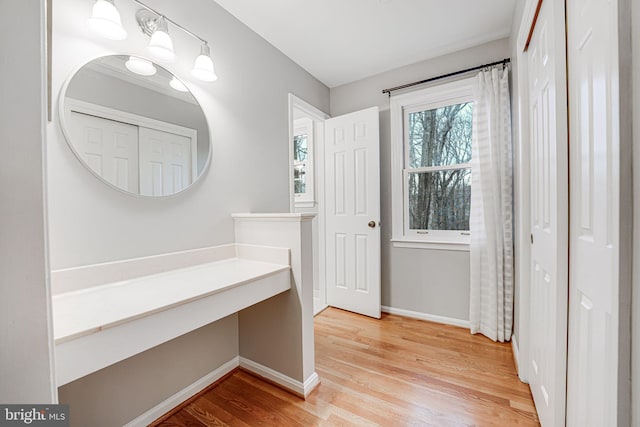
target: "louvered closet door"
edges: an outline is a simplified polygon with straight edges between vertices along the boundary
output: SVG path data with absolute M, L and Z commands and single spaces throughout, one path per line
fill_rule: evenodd
M 564 1 L 543 1 L 527 54 L 528 64 L 531 176 L 531 260 L 530 333 L 529 382 L 542 427 L 563 426 L 565 421 L 568 269 L 568 189 L 567 170 L 568 166 L 566 108 L 566 79 L 564 49 Z

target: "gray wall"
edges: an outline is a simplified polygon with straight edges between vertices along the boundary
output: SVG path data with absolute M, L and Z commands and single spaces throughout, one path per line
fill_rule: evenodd
M 231 243 L 234 239 L 232 212 L 285 212 L 289 211 L 288 92 L 292 92 L 322 109 L 329 110 L 329 90 L 211 0 L 153 0 L 151 5 L 209 41 L 219 80 L 212 84 L 195 81 L 189 72 L 199 48 L 198 43 L 177 30 L 171 31 L 179 61 L 165 67 L 186 83 L 202 106 L 209 121 L 213 143 L 212 166 L 195 185 L 183 194 L 161 199 L 138 198 L 113 190 L 98 180 L 79 163 L 64 140 L 56 113 L 53 122 L 48 125 L 48 176 L 51 267 L 56 269 Z M 123 408 L 123 415 L 100 410 L 104 424 L 117 425 L 139 414 L 238 354 L 236 315 L 188 335 L 68 385 L 61 390 L 61 396 L 75 408 L 74 425 L 95 425 L 83 407 Z M 108 41 L 91 34 L 85 25 L 93 3 L 82 0 L 56 0 L 54 10 L 53 90 L 56 101 L 63 83 L 77 66 L 101 55 L 119 53 L 146 56 L 146 40 L 134 22 L 135 3 L 123 1 L 117 4 L 130 37 L 125 41 Z M 178 368 L 175 375 L 166 373 Z
M 382 252 L 382 302 L 384 306 L 459 319 L 468 320 L 469 302 L 469 252 L 398 248 L 391 247 L 390 138 L 389 96 L 381 93 L 382 89 L 502 59 L 510 56 L 508 39 L 504 39 L 404 67 L 331 89 L 331 115 L 334 116 L 374 106 L 380 107 L 380 131 Z
M 632 19 L 633 79 L 633 162 L 636 166 L 634 172 L 634 245 L 633 252 L 634 260 L 633 264 L 632 315 L 632 346 L 631 351 L 632 359 L 631 363 L 632 375 L 632 399 L 631 406 L 633 410 L 632 423 L 633 427 L 640 427 L 640 171 L 636 165 L 640 165 L 640 4 L 636 1 L 632 1 Z
M 620 139 L 618 156 L 620 161 L 620 212 L 618 276 L 618 374 L 618 425 L 627 426 L 631 424 L 633 408 L 632 391 L 632 332 L 633 246 L 633 201 L 634 196 L 633 171 L 633 78 L 639 73 L 633 72 L 632 53 L 632 6 L 638 0 L 619 0 L 617 4 L 618 12 L 619 83 Z
M 44 178 L 45 150 L 44 125 L 46 120 L 45 97 L 44 1 L 3 0 L 0 6 L 0 92 L 2 100 L 0 107 L 0 370 L 0 403 L 53 403 L 56 399 L 53 381 L 51 351 L 52 342 L 48 326 L 50 307 L 46 245 L 46 218 Z

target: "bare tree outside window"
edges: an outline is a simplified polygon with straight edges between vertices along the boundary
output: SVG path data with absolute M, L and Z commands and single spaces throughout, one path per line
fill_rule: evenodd
M 415 230 L 469 230 L 470 199 L 471 191 L 471 169 L 469 163 L 471 159 L 472 126 L 473 106 L 470 102 L 433 109 L 408 113 L 406 123 L 408 127 L 407 157 L 409 228 Z

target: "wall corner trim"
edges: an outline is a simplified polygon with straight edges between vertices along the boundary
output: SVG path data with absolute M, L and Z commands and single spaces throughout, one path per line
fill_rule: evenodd
M 418 312 L 402 309 L 386 306 L 381 306 L 381 311 L 390 314 L 428 321 L 470 329 L 470 324 L 468 320 L 459 319 L 425 313 Z
M 236 356 L 216 369 L 197 380 L 147 411 L 128 423 L 123 427 L 143 427 L 148 425 L 190 398 L 194 396 L 232 371 L 240 365 L 240 358 Z
M 294 394 L 306 399 L 306 398 L 320 383 L 319 378 L 316 372 L 313 372 L 303 383 L 270 368 L 246 358 L 242 357 L 239 357 L 240 362 L 239 367 L 243 369 L 293 393 Z

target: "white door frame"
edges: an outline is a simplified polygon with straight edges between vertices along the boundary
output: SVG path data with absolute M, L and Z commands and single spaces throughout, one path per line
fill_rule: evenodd
M 294 189 L 293 160 L 294 114 L 294 109 L 299 109 L 313 119 L 317 126 L 314 126 L 314 167 L 315 175 L 315 201 L 318 207 L 317 222 L 318 220 L 318 273 L 321 307 L 327 307 L 325 273 L 326 275 L 325 232 L 325 197 L 324 168 L 325 164 L 324 151 L 324 121 L 331 117 L 316 107 L 290 92 L 288 95 L 289 143 L 289 177 L 290 213 L 295 211 Z
M 518 375 L 521 381 L 528 383 L 529 374 L 528 370 L 530 357 L 529 352 L 529 325 L 530 277 L 530 235 L 531 231 L 530 212 L 530 151 L 528 142 L 530 133 L 528 107 L 529 103 L 528 84 L 527 54 L 524 49 L 529 38 L 529 34 L 537 14 L 539 0 L 526 0 L 524 11 L 519 30 L 516 47 L 517 53 L 516 62 L 518 95 L 517 100 L 517 122 L 518 136 L 515 141 L 514 152 L 514 197 L 515 259 L 515 278 L 518 295 L 518 338 L 512 340 L 518 371 Z
M 531 273 L 531 227 L 530 202 L 531 178 L 529 137 L 530 133 L 529 104 L 529 97 L 528 54 L 525 49 L 529 40 L 543 0 L 525 0 L 525 6 L 517 38 L 515 67 L 516 71 L 518 94 L 517 98 L 517 124 L 513 127 L 518 131 L 514 146 L 514 201 L 515 237 L 514 241 L 515 249 L 515 277 L 517 292 L 518 312 L 516 313 L 518 322 L 518 338 L 512 340 L 519 378 L 523 382 L 528 383 L 530 378 L 529 363 L 531 358 L 530 349 L 530 312 L 529 307 L 531 295 L 530 283 Z M 556 30 L 565 33 L 564 25 Z M 557 49 L 558 54 L 564 53 L 564 49 Z M 563 56 L 562 62 L 566 61 Z M 566 166 L 568 174 L 568 163 Z

